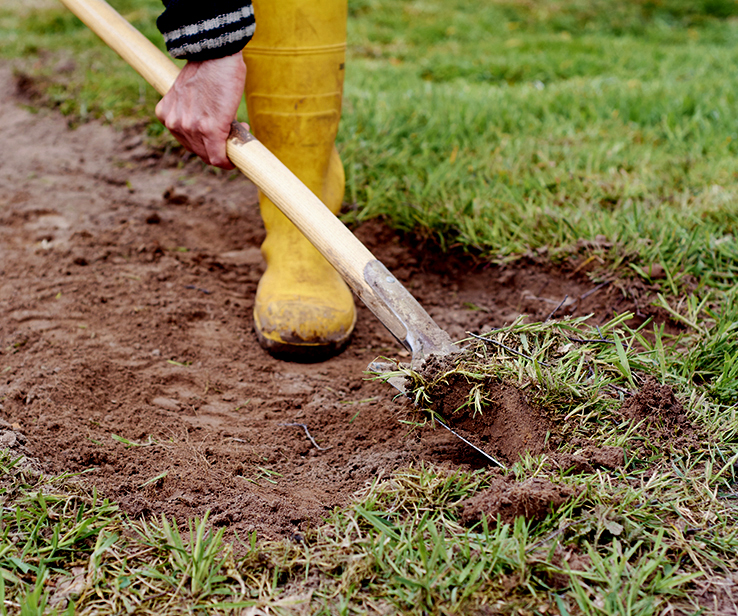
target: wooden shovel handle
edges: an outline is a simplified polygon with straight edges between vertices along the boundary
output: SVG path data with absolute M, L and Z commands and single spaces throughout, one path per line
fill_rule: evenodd
M 227 145 L 227 153 L 232 163 L 269 197 L 339 273 L 357 295 L 401 343 L 413 352 L 414 360 L 434 351 L 445 351 L 451 343 L 446 333 L 437 326 L 412 296 L 373 255 L 313 193 L 262 144 L 235 121 Z M 65 5 L 163 96 L 170 89 L 180 71 L 171 60 L 103 0 L 60 0 Z

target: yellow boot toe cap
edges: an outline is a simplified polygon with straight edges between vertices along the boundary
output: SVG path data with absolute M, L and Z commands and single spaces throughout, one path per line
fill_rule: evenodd
M 347 306 L 340 307 L 310 298 L 273 298 L 257 301 L 254 310 L 254 325 L 261 346 L 271 354 L 282 358 L 300 361 L 320 361 L 338 353 L 343 350 L 348 343 L 356 321 L 355 308 L 351 297 Z

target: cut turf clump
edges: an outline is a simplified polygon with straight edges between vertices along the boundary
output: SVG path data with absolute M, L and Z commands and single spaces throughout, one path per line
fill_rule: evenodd
M 432 417 L 440 417 L 476 445 L 509 463 L 517 461 L 521 456 L 548 453 L 553 464 L 561 468 L 590 472 L 597 468 L 616 469 L 625 465 L 624 448 L 640 451 L 644 441 L 661 442 L 665 451 L 689 447 L 696 429 L 669 384 L 662 385 L 652 375 L 661 369 L 658 346 L 641 329 L 632 331 L 625 323 L 632 315 L 626 313 L 599 327 L 589 327 L 586 317 L 541 323 L 527 323 L 521 318 L 509 326 L 462 341 L 464 352 L 440 359 L 433 357 L 417 370 L 405 369 L 410 397 Z
M 442 416 L 448 417 L 450 425 L 456 430 L 461 430 L 467 435 L 473 436 L 483 448 L 491 449 L 507 462 L 514 462 L 524 453 L 535 455 L 542 453 L 547 449 L 547 437 L 551 432 L 552 427 L 544 411 L 529 403 L 524 391 L 508 384 L 486 380 L 471 387 L 476 391 L 470 392 L 476 403 L 479 392 L 483 392 L 481 408 L 481 412 L 477 412 L 472 404 L 466 404 L 451 414 L 438 410 Z M 457 395 L 465 389 L 458 378 L 450 380 L 456 382 L 456 387 L 451 390 Z

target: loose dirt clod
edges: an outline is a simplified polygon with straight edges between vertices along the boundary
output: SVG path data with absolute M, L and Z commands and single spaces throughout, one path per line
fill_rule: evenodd
M 466 525 L 471 525 L 481 520 L 484 515 L 490 524 L 495 522 L 499 515 L 503 522 L 512 523 L 516 517 L 522 516 L 529 520 L 541 521 L 550 513 L 556 511 L 570 499 L 577 495 L 577 490 L 571 486 L 555 484 L 542 478 L 531 478 L 521 483 L 517 482 L 510 476 L 505 478 L 498 478 L 493 481 L 489 488 L 473 497 L 458 504 L 462 507 L 461 520 Z
M 649 377 L 639 391 L 623 403 L 621 413 L 633 423 L 643 422 L 639 431 L 645 437 L 641 448 L 664 453 L 675 450 L 685 450 L 699 448 L 706 437 L 702 435 L 689 419 L 683 406 L 670 386 L 666 384 L 662 385 L 656 379 Z
M 624 403 L 621 410 L 625 416 L 634 421 L 640 421 L 645 420 L 649 424 L 659 423 L 669 427 L 682 426 L 688 423 L 684 408 L 676 397 L 672 388 L 668 384 L 660 385 L 656 379 L 649 377 L 638 392 Z
M 571 584 L 571 576 L 564 573 L 568 570 L 575 571 L 585 571 L 591 567 L 591 558 L 586 554 L 581 553 L 574 548 L 570 547 L 565 548 L 560 545 L 556 545 L 553 552 L 550 556 L 550 564 L 558 568 L 561 572 L 548 569 L 545 572 L 548 583 L 551 587 L 562 590 Z M 545 564 L 549 553 L 549 546 L 545 546 L 531 554 L 531 561 L 535 564 L 538 556 Z
M 585 448 L 582 452 L 577 454 L 559 453 L 550 453 L 549 457 L 553 465 L 564 472 L 572 472 L 576 474 L 583 473 L 592 473 L 598 468 L 613 470 L 623 467 L 625 463 L 625 456 L 623 448 L 611 446 L 591 446 Z

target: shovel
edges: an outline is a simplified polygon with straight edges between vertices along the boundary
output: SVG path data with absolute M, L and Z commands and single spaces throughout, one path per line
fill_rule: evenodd
M 358 297 L 412 355 L 411 366 L 415 369 L 431 356 L 445 356 L 457 353 L 461 350 L 435 322 L 409 292 L 390 272 L 308 188 L 262 144 L 239 123 L 233 122 L 227 144 L 227 154 L 232 163 L 274 203 L 338 272 Z M 69 9 L 163 96 L 171 88 L 179 72 L 178 67 L 163 53 L 103 0 L 60 0 Z M 390 384 L 405 394 L 405 380 L 399 377 L 387 379 Z M 494 463 L 498 462 L 439 421 L 446 428 Z M 374 363 L 372 367 L 381 370 L 383 365 Z

